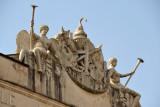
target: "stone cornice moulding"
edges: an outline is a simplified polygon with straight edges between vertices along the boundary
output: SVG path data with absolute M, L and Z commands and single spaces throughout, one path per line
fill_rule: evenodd
M 62 104 L 62 102 L 59 102 L 55 100 L 51 99 L 36 93 L 23 88 L 12 84 L 0 79 L 0 87 L 4 88 L 17 93 L 28 97 L 36 100 L 49 105 L 59 107 L 68 107 L 70 106 L 66 104 Z

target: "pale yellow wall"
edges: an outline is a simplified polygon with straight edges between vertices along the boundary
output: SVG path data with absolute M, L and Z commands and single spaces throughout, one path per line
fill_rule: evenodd
M 64 91 L 62 92 L 64 92 L 62 97 L 64 102 L 67 103 L 75 105 L 79 107 L 111 107 L 108 89 L 105 93 L 99 94 L 93 94 L 88 92 L 84 90 L 74 83 L 66 72 L 64 72 L 64 76 L 65 86 L 63 89 Z

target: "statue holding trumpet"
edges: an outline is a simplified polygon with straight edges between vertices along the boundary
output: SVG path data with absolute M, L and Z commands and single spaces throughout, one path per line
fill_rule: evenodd
M 142 59 L 138 58 L 137 57 L 138 61 L 138 62 L 135 68 L 132 72 L 125 74 L 121 74 L 116 71 L 115 68 L 117 64 L 117 59 L 112 57 L 112 58 L 109 59 L 109 64 L 110 68 L 108 74 L 108 83 L 110 83 L 121 90 L 122 90 L 129 93 L 134 95 L 135 97 L 131 106 L 131 107 L 135 107 L 137 103 L 138 103 L 141 96 L 137 93 L 132 90 L 131 90 L 127 88 L 125 88 L 131 78 L 135 72 L 140 63 L 143 63 L 144 61 Z M 125 85 L 124 87 L 120 82 L 120 78 L 124 77 L 128 77 L 126 76 L 130 76 L 127 81 Z

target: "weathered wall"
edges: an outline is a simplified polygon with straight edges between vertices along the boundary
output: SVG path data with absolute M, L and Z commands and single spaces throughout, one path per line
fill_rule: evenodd
M 70 107 L 66 105 L 58 102 L 54 100 L 48 98 L 36 93 L 20 87 L 4 81 L 2 80 L 0 80 L 0 107 Z
M 2 54 L 0 56 L 0 107 L 65 107 L 66 105 L 80 107 L 112 107 L 114 103 L 115 104 L 124 103 L 131 105 L 128 103 L 132 103 L 133 99 L 137 96 L 134 96 L 136 92 L 130 90 L 130 93 L 128 93 L 122 94 L 122 93 L 119 89 L 110 85 L 108 85 L 107 89 L 104 93 L 98 94 L 93 94 L 90 92 L 83 89 L 77 85 L 64 69 L 61 69 L 60 74 L 61 75 L 59 75 L 54 72 L 58 72 L 56 67 L 56 63 L 53 63 L 53 67 L 52 74 L 51 76 L 47 76 L 46 74 L 39 73 L 35 70 L 31 69 L 26 65 L 9 57 Z M 126 94 L 128 96 L 126 101 L 121 102 L 120 98 L 119 97 L 125 98 Z M 140 107 L 140 106 L 139 102 L 136 107 Z M 131 102 L 125 102 L 129 100 Z
M 38 71 L 30 70 L 28 66 L 18 62 L 5 56 L 0 55 L 0 78 L 2 82 L 4 80 L 9 82 L 12 84 L 16 84 L 11 86 L 11 88 L 15 87 L 15 86 L 21 89 L 18 90 L 24 91 L 23 90 L 27 91 L 25 94 L 29 94 L 27 98 L 20 94 L 23 94 L 21 93 L 17 94 L 13 92 L 12 92 L 4 87 L 2 88 L 0 85 L 0 89 L 8 93 L 14 93 L 12 94 L 16 95 L 16 100 L 19 100 L 19 102 L 16 102 L 17 106 L 15 107 L 22 107 L 21 102 L 26 105 L 31 104 L 35 106 L 33 107 L 43 107 L 43 106 L 39 106 L 37 105 L 37 101 L 33 100 L 28 92 L 27 88 L 28 89 L 32 91 L 29 91 L 34 95 L 36 93 L 32 92 L 34 91 L 43 95 L 64 103 L 74 106 L 83 107 L 102 107 L 111 106 L 110 103 L 108 92 L 109 90 L 102 94 L 92 94 L 84 90 L 74 83 L 67 73 L 68 72 L 62 72 L 62 78 L 61 78 L 53 73 L 52 78 L 52 79 L 46 81 L 47 76 L 39 74 L 36 72 Z M 49 106 L 44 106 L 46 107 L 51 107 Z M 21 87 L 25 87 L 24 88 L 20 88 Z M 0 105 L 4 105 L 3 103 Z M 26 106 L 29 107 L 31 106 Z
M 0 79 L 1 79 L 14 83 L 27 88 L 31 88 L 29 87 L 28 86 L 28 74 L 29 76 L 28 70 L 29 70 L 27 66 L 27 65 L 22 64 L 10 59 L 7 57 L 1 55 L 0 58 Z
M 66 72 L 64 72 L 64 77 L 65 85 L 62 89 L 63 92 L 62 97 L 64 102 L 67 103 L 78 106 L 79 107 L 111 107 L 111 105 L 109 95 L 109 89 L 105 92 L 101 94 L 93 94 L 86 91 L 81 88 L 72 81 Z

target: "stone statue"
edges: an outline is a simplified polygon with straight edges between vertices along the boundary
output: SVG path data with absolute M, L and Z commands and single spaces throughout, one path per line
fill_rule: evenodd
M 32 38 L 35 42 L 34 48 L 31 50 L 34 54 L 36 60 L 38 71 L 42 72 L 42 68 L 41 63 L 42 63 L 42 59 L 45 59 L 47 56 L 47 51 L 49 51 L 48 48 L 50 47 L 51 43 L 51 42 L 47 37 L 46 35 L 49 29 L 50 28 L 46 25 L 41 25 L 40 28 L 40 32 L 41 36 L 36 35 L 38 34 L 33 33 Z M 19 60 L 22 61 L 23 57 L 25 52 L 23 51 L 21 51 Z M 33 23 L 30 25 L 33 26 Z
M 112 94 L 113 100 L 112 100 L 114 107 L 121 103 L 122 107 L 126 107 L 126 105 L 133 107 L 139 103 L 140 95 L 134 91 L 124 87 L 120 82 L 120 78 L 128 76 L 132 76 L 134 74 L 135 70 L 129 73 L 125 74 L 121 74 L 116 71 L 115 68 L 117 64 L 117 58 L 110 58 L 109 62 L 110 70 L 107 69 L 107 63 L 104 59 L 101 48 L 103 46 L 101 45 L 96 48 L 89 39 L 84 31 L 81 21 L 86 18 L 81 18 L 79 23 L 79 27 L 75 31 L 74 37 L 73 39 L 72 34 L 69 30 L 65 31 L 62 26 L 60 33 L 53 38 L 48 39 L 46 35 L 49 29 L 47 25 L 40 26 L 40 36 L 34 33 L 33 28 L 33 22 L 31 21 L 31 32 L 30 36 L 26 31 L 21 31 L 17 36 L 17 53 L 19 53 L 19 60 L 27 64 L 32 68 L 47 75 L 47 80 L 52 80 L 52 72 L 59 77 L 56 78 L 60 78 L 61 84 L 61 85 L 65 84 L 61 80 L 63 80 L 63 72 L 67 72 L 72 80 L 76 83 L 82 88 L 93 93 L 100 93 L 105 92 L 108 88 L 108 83 L 113 85 L 111 89 L 114 94 Z M 29 49 L 29 37 L 31 37 L 32 43 L 32 48 Z M 132 101 L 128 100 L 131 96 L 134 100 Z M 23 44 L 28 44 L 24 46 Z M 54 69 L 56 71 L 53 71 L 53 67 Z
M 40 32 L 41 36 L 39 36 L 34 33 L 33 34 L 33 40 L 37 41 L 36 42 L 36 43 L 33 50 L 32 50 L 35 56 L 38 68 L 38 71 L 42 72 L 41 61 L 42 63 L 41 59 L 43 59 L 40 57 L 44 57 L 44 59 L 45 59 L 47 55 L 47 51 L 50 51 L 48 49 L 51 43 L 49 39 L 48 39 L 46 35 L 49 29 L 47 25 L 41 25 L 40 28 Z
M 121 74 L 116 71 L 115 68 L 117 64 L 117 59 L 115 58 L 110 58 L 109 61 L 109 65 L 110 67 L 108 75 L 108 82 L 115 85 L 116 86 L 120 88 L 121 88 L 125 87 L 120 83 L 120 78 L 122 78 L 130 75 L 135 72 L 131 72 L 126 74 Z
M 33 24 L 34 26 L 34 10 L 36 6 L 32 4 L 33 10 L 31 25 L 30 34 L 24 30 L 18 33 L 16 40 L 17 47 L 16 51 L 17 57 L 19 54 L 19 61 L 28 65 L 29 65 L 28 76 L 33 79 L 29 84 L 33 91 L 35 90 L 36 92 L 41 94 L 46 95 L 52 98 L 56 98 L 61 102 L 61 95 L 66 95 L 65 91 L 69 85 L 66 81 L 71 79 L 73 82 L 81 88 L 93 94 L 100 94 L 104 93 L 104 96 L 109 96 L 112 107 L 140 107 L 139 103 L 140 95 L 136 92 L 130 89 L 125 88 L 128 82 L 134 73 L 140 62 L 143 62 L 143 60 L 139 58 L 138 61 L 139 61 L 136 67 L 132 72 L 125 74 L 121 74 L 116 71 L 115 68 L 117 64 L 117 58 L 110 58 L 108 63 L 110 67 L 108 70 L 107 63 L 104 58 L 102 51 L 102 45 L 95 47 L 88 37 L 82 25 L 82 20 L 88 21 L 84 17 L 80 19 L 78 28 L 75 30 L 74 34 L 69 30 L 65 30 L 62 26 L 60 33 L 53 37 L 49 39 L 47 38 L 47 34 L 50 28 L 46 25 L 40 25 L 40 36 L 34 33 Z M 125 86 L 120 83 L 120 78 L 126 77 L 130 76 Z
M 133 74 L 135 71 L 133 71 L 129 73 L 125 74 L 121 74 L 116 71 L 115 68 L 117 64 L 117 59 L 112 57 L 112 58 L 109 59 L 109 64 L 110 68 L 108 74 L 108 82 L 112 84 L 118 88 L 119 89 L 123 91 L 121 92 L 125 92 L 126 94 L 126 92 L 132 94 L 134 98 L 133 103 L 132 101 L 131 107 L 135 107 L 139 101 L 140 97 L 140 95 L 134 91 L 124 87 L 120 82 L 120 78 L 128 76 Z
M 33 53 L 35 58 L 35 62 L 37 65 L 37 70 L 40 72 L 44 71 L 42 69 L 42 62 L 45 62 L 41 60 L 45 60 L 47 57 L 47 52 L 51 44 L 51 42 L 47 37 L 46 35 L 49 29 L 50 28 L 46 25 L 41 25 L 40 28 L 40 35 L 42 36 L 38 36 L 36 33 L 35 35 L 33 27 L 34 25 L 34 12 L 36 7 L 39 7 L 35 5 L 31 5 L 32 9 L 32 18 L 31 22 L 30 37 L 30 50 L 26 50 L 22 49 L 20 53 L 19 60 L 22 61 L 23 61 L 24 57 L 28 56 L 27 55 L 27 54 L 31 54 Z

